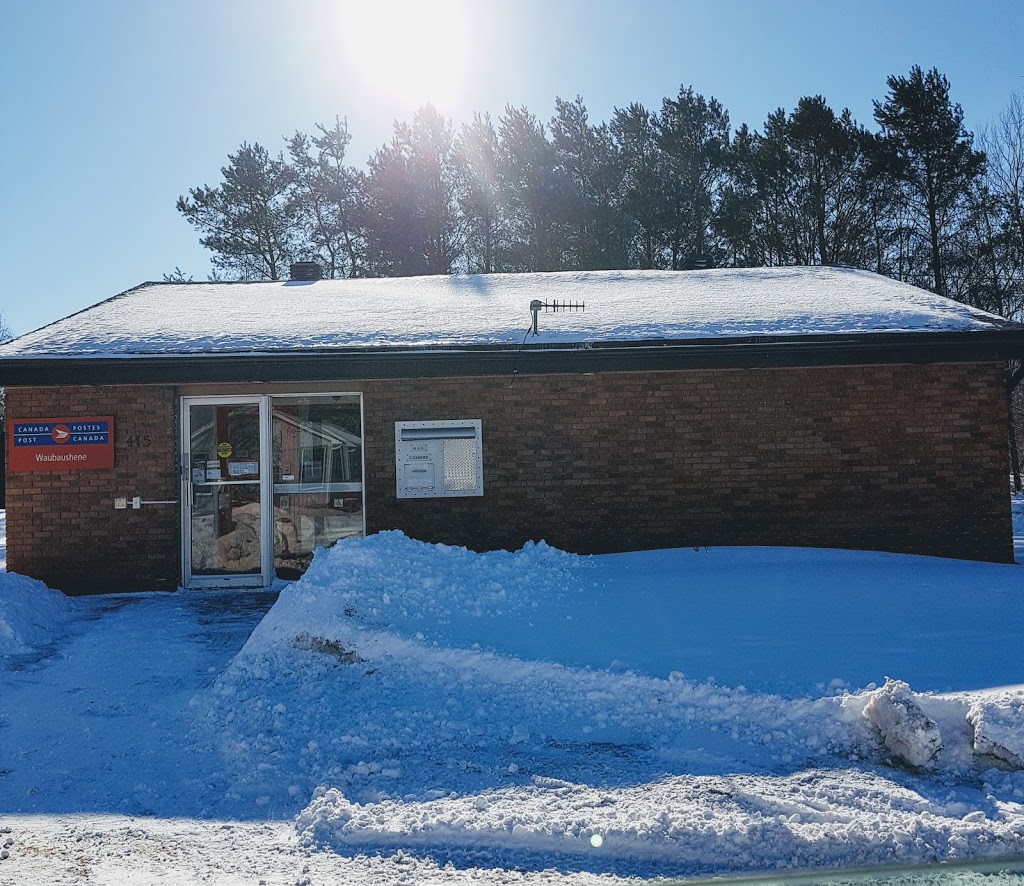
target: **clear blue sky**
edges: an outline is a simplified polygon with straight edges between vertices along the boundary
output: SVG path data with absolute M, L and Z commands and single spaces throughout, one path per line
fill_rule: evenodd
M 227 155 L 247 140 L 281 150 L 284 135 L 347 116 L 355 166 L 389 138 L 394 119 L 408 120 L 429 95 L 427 77 L 384 78 L 409 60 L 410 48 L 389 60 L 367 11 L 395 4 L 333 0 L 0 0 L 0 122 L 0 266 L 3 272 L 0 309 L 15 333 L 25 332 L 178 267 L 202 280 L 210 268 L 194 230 L 175 213 L 175 199 L 194 185 L 216 184 Z M 458 54 L 461 82 L 433 99 L 458 124 L 479 110 L 498 116 L 506 104 L 525 105 L 543 120 L 551 118 L 555 97 L 583 97 L 594 121 L 607 119 L 613 108 L 637 100 L 654 109 L 684 83 L 723 102 L 734 122 L 758 128 L 776 107 L 791 109 L 802 95 L 822 94 L 837 111 L 848 106 L 858 120 L 873 127 L 871 100 L 884 98 L 887 74 L 905 74 L 915 63 L 945 73 L 973 131 L 997 117 L 1013 92 L 1024 92 L 1024 3 L 1019 0 L 855 0 L 716 0 L 710 3 L 661 0 L 448 0 L 445 8 L 427 0 L 421 4 L 439 10 L 429 25 L 416 25 L 416 38 L 439 57 Z

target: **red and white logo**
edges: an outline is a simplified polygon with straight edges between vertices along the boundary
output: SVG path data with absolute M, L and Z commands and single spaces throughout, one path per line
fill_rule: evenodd
M 56 424 L 52 430 L 51 435 L 55 443 L 60 444 L 65 444 L 69 441 L 71 432 L 65 424 Z

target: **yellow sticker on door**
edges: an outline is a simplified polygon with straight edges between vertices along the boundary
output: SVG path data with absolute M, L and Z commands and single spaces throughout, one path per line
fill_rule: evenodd
M 229 458 L 233 451 L 231 444 L 227 442 L 222 442 L 218 444 L 216 451 L 219 458 L 224 459 Z

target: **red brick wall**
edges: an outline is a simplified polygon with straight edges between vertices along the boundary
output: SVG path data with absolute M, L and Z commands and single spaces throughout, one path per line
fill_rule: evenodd
M 178 500 L 175 422 L 176 399 L 173 387 L 114 386 L 104 387 L 7 388 L 7 421 L 18 419 L 113 415 L 115 435 L 115 469 L 7 474 L 8 569 L 33 576 L 68 593 L 110 592 L 174 588 L 178 585 L 180 569 L 178 506 L 154 505 L 115 511 L 113 498 L 139 496 L 148 500 Z
M 478 548 L 516 547 L 531 537 L 579 553 L 694 545 L 795 545 L 864 548 L 1012 562 L 1007 475 L 1006 422 L 1000 364 L 973 365 L 888 366 L 640 373 L 519 377 L 511 388 L 507 378 L 388 381 L 364 384 L 368 532 L 397 527 L 416 538 Z M 394 420 L 482 418 L 485 494 L 482 498 L 398 500 L 394 491 Z
M 875 549 L 1010 562 L 1012 549 L 1007 481 L 1006 418 L 1000 364 L 966 364 L 520 376 L 510 388 L 508 377 L 342 382 L 335 390 L 364 391 L 367 530 L 400 528 L 413 537 L 480 549 L 517 548 L 530 538 L 575 552 L 601 552 L 688 545 L 800 545 Z M 115 470 L 8 475 L 8 566 L 69 592 L 175 587 L 180 579 L 179 514 L 175 505 L 113 510 L 115 496 L 178 499 L 175 388 L 120 386 L 105 388 L 7 389 L 9 419 L 115 415 Z M 482 418 L 485 495 L 480 498 L 397 500 L 395 489 L 394 421 Z

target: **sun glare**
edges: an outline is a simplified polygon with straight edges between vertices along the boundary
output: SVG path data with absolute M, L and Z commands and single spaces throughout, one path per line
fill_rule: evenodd
M 368 87 L 396 97 L 420 103 L 429 101 L 440 107 L 454 103 L 465 80 L 468 57 L 465 0 L 391 0 L 385 3 L 372 0 L 351 0 L 341 5 L 341 27 L 346 58 Z

